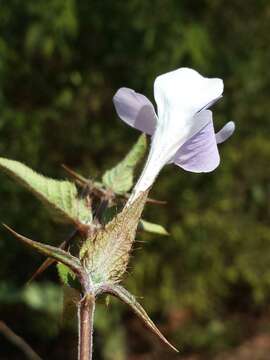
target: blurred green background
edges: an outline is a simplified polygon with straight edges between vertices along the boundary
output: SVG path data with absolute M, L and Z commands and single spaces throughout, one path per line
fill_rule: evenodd
M 154 197 L 169 201 L 165 207 L 147 205 L 146 214 L 148 219 L 166 226 L 171 236 L 163 237 L 140 234 L 136 245 L 125 285 L 135 294 L 142 298 L 141 302 L 166 335 L 181 351 L 181 356 L 168 352 L 152 335 L 147 333 L 129 310 L 114 300 L 107 308 L 103 300 L 97 309 L 94 351 L 94 359 L 110 360 L 173 359 L 262 359 L 269 359 L 270 343 L 270 182 L 269 160 L 270 156 L 270 45 L 270 4 L 268 0 L 153 0 L 103 1 L 75 0 L 1 0 L 0 5 L 0 151 L 2 156 L 18 160 L 49 176 L 61 178 L 66 176 L 60 165 L 64 163 L 90 177 L 98 180 L 105 169 L 116 164 L 136 141 L 139 134 L 118 120 L 112 104 L 112 96 L 120 86 L 126 86 L 145 94 L 153 101 L 153 81 L 157 75 L 184 66 L 193 67 L 206 76 L 223 77 L 225 84 L 224 98 L 215 107 L 215 123 L 218 130 L 226 121 L 234 120 L 238 129 L 232 138 L 220 147 L 222 162 L 215 172 L 208 174 L 192 174 L 170 165 L 163 170 L 151 193 Z M 50 269 L 28 288 L 23 286 L 44 258 L 27 249 L 1 229 L 0 240 L 0 318 L 35 349 L 43 359 L 76 359 L 76 323 L 61 319 L 62 294 L 55 268 Z M 50 243 L 60 243 L 70 230 L 51 223 L 47 213 L 34 198 L 1 174 L 0 191 L 0 219 L 31 238 Z M 0 333 L 0 359 L 24 359 L 24 355 Z

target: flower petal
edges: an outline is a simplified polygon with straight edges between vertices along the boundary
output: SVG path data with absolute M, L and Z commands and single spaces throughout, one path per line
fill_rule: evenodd
M 127 88 L 120 88 L 113 97 L 113 101 L 118 115 L 121 119 L 129 125 L 147 134 L 151 135 L 154 133 L 157 121 L 155 111 L 153 105 L 145 96 L 135 92 L 134 90 Z
M 222 95 L 214 99 L 207 104 L 201 109 L 197 112 L 197 115 L 200 111 L 201 112 L 208 109 L 213 106 L 216 102 L 222 98 L 223 97 Z
M 210 172 L 214 170 L 220 163 L 220 159 L 216 141 L 212 118 L 212 112 L 209 110 L 205 110 L 194 117 L 205 117 L 209 119 L 208 124 L 204 127 L 184 144 L 177 152 L 173 159 L 173 162 L 185 170 L 197 173 L 204 172 Z
M 189 68 L 181 68 L 159 76 L 155 79 L 154 88 L 154 94 L 158 109 L 158 117 L 162 116 L 164 109 L 168 107 L 181 109 L 181 111 L 189 114 L 192 116 L 214 100 L 221 97 L 223 90 L 223 80 L 216 78 L 208 78 L 204 77 L 194 70 Z
M 223 143 L 225 141 L 234 133 L 235 129 L 235 123 L 232 121 L 231 121 L 226 124 L 225 125 L 217 134 L 216 132 L 216 140 L 217 144 Z

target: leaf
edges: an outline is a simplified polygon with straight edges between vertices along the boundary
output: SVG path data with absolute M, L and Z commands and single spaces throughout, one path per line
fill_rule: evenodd
M 0 158 L 0 168 L 34 194 L 38 198 L 42 201 L 51 209 L 55 211 L 59 220 L 66 222 L 76 224 L 79 222 L 84 224 L 90 222 L 92 218 L 91 211 L 87 205 L 86 200 L 80 197 L 75 184 L 67 181 L 51 179 L 37 173 L 30 168 L 20 162 L 4 158 Z
M 117 165 L 113 168 L 105 172 L 102 178 L 102 181 L 104 185 L 112 190 L 117 194 L 122 194 L 128 192 L 132 188 L 133 184 L 134 169 L 140 160 L 141 160 L 145 153 L 147 148 L 147 143 L 145 133 L 139 137 L 137 142 L 123 160 Z
M 161 225 L 146 221 L 147 220 L 140 220 L 139 227 L 141 229 L 145 231 L 161 235 L 169 235 L 169 234 L 165 228 Z
M 128 206 L 125 206 L 122 211 L 115 216 L 105 227 L 100 229 L 94 236 L 89 238 L 83 245 L 80 255 L 81 260 L 87 270 L 91 275 L 94 283 L 97 283 L 110 281 L 117 282 L 121 277 L 125 271 L 129 260 L 130 253 L 135 237 L 137 228 L 147 197 L 149 189 L 140 195 L 133 203 Z
M 57 269 L 59 277 L 62 283 L 67 286 L 78 290 L 80 289 L 80 285 L 73 271 L 70 270 L 69 267 L 68 267 L 62 263 L 57 263 Z
M 57 266 L 58 276 L 59 274 L 60 279 L 64 285 L 69 285 L 69 278 L 75 279 L 75 274 L 69 270 L 69 268 L 65 265 L 61 263 L 58 263 Z
M 135 297 L 126 290 L 126 289 L 119 285 L 108 285 L 110 286 L 106 286 L 106 288 L 105 292 L 113 295 L 118 298 L 130 307 L 132 310 L 149 330 L 158 337 L 161 341 L 172 349 L 177 352 L 179 352 L 163 335 L 150 318 L 146 312 L 143 308 L 137 301 Z
M 67 252 L 59 248 L 52 246 L 40 243 L 32 240 L 19 234 L 12 229 L 8 226 L 4 224 L 2 225 L 10 232 L 19 240 L 26 245 L 36 250 L 42 254 L 49 257 L 53 258 L 57 261 L 64 264 L 65 265 L 70 268 L 73 272 L 77 274 L 81 274 L 82 270 L 82 268 L 80 260 Z

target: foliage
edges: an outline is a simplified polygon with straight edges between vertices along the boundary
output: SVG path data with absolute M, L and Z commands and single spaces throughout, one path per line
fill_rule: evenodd
M 123 194 L 127 192 L 132 188 L 134 181 L 133 176 L 134 178 L 134 171 L 135 167 L 144 155 L 146 151 L 146 137 L 143 133 L 140 137 L 137 142 L 134 146 L 122 161 L 113 168 L 105 172 L 102 178 L 102 181 L 105 186 L 110 189 L 117 194 Z
M 91 222 L 92 218 L 91 210 L 84 199 L 80 198 L 77 190 L 75 184 L 70 182 L 51 179 L 45 177 L 37 173 L 20 162 L 4 158 L 0 158 L 0 168 L 13 178 L 24 186 L 29 190 L 49 207 L 54 210 L 53 219 L 60 219 L 62 221 L 74 224 L 78 222 L 87 223 Z
M 150 196 L 167 200 L 168 206 L 159 208 L 148 205 L 145 216 L 167 228 L 171 236 L 163 238 L 149 234 L 140 234 L 137 240 L 144 241 L 143 250 L 135 250 L 127 285 L 133 294 L 144 295 L 144 304 L 154 318 L 160 321 L 174 336 L 174 344 L 183 344 L 183 351 L 205 352 L 207 358 L 215 352 L 235 344 L 259 329 L 255 323 L 252 329 L 247 329 L 246 320 L 267 312 L 270 295 L 269 256 L 270 252 L 269 207 L 269 125 L 270 107 L 268 98 L 270 75 L 268 71 L 270 52 L 268 44 L 269 14 L 268 0 L 246 1 L 202 0 L 198 2 L 158 0 L 151 2 L 132 0 L 127 2 L 54 0 L 45 2 L 12 0 L 1 4 L 0 19 L 0 110 L 1 156 L 16 159 L 44 173 L 62 177 L 59 164 L 64 163 L 94 178 L 113 166 L 126 154 L 137 135 L 134 130 L 121 125 L 114 112 L 111 100 L 114 93 L 121 86 L 128 86 L 152 98 L 152 84 L 156 75 L 181 66 L 192 66 L 204 74 L 223 77 L 225 82 L 224 100 L 215 109 L 217 129 L 227 120 L 236 120 L 237 130 L 234 138 L 220 148 L 222 160 L 220 167 L 213 174 L 201 175 L 185 173 L 170 165 L 161 175 Z M 49 223 L 41 209 L 10 182 L 1 176 L 1 196 L 0 219 L 23 232 L 26 227 L 33 236 L 54 244 L 65 236 L 64 230 Z M 0 278 L 18 286 L 24 283 L 39 263 L 35 256 L 12 241 L 2 232 L 0 244 L 1 256 Z M 127 336 L 124 342 L 130 353 L 160 353 L 160 349 L 144 337 L 139 344 L 132 343 L 133 336 Z M 132 334 L 132 317 L 122 309 L 123 333 Z M 7 309 L 17 309 L 16 304 L 5 305 L 1 305 L 1 318 L 8 317 Z M 10 358 L 11 350 L 6 342 L 0 350 L 0 356 Z M 45 345 L 49 340 L 39 333 L 36 343 Z M 44 277 L 55 280 L 55 274 L 50 270 Z M 56 347 L 50 358 L 58 358 Z M 23 334 L 23 322 L 16 324 Z M 55 230 L 59 230 L 59 239 L 55 238 Z M 99 331 L 111 335 L 101 327 Z M 40 316 L 37 326 L 43 324 Z
M 157 234 L 162 235 L 169 235 L 165 228 L 162 226 L 161 225 L 150 222 L 149 221 L 141 220 L 140 225 L 143 230 L 148 232 Z

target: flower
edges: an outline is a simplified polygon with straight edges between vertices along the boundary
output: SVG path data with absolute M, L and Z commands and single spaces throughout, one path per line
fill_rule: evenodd
M 150 188 L 163 166 L 169 163 L 174 163 L 185 170 L 198 173 L 212 171 L 220 164 L 220 159 L 217 144 L 225 141 L 234 131 L 235 126 L 233 122 L 228 122 L 216 135 L 213 127 L 212 112 L 207 109 L 223 96 L 223 80 L 216 78 L 208 78 L 204 77 L 194 70 L 189 68 L 181 68 L 174 71 L 158 76 L 154 83 L 154 96 L 157 104 L 158 116 L 151 102 L 143 95 L 137 93 L 133 90 L 126 88 L 120 88 L 116 93 L 113 100 L 117 113 L 122 120 L 133 127 L 152 136 L 151 146 L 147 161 L 140 177 L 135 186 L 129 202 L 134 201 L 140 192 Z

